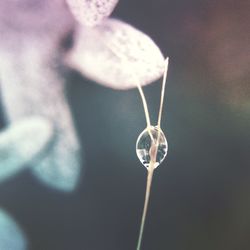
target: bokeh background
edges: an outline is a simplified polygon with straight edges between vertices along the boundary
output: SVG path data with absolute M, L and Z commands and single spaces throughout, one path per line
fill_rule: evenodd
M 168 157 L 155 172 L 142 249 L 149 250 L 224 250 L 250 250 L 250 87 L 249 83 L 250 45 L 250 2 L 245 0 L 200 0 L 124 0 L 119 3 L 112 15 L 129 23 L 152 37 L 165 55 L 170 57 L 169 75 L 167 85 L 162 127 L 166 134 L 169 145 Z M 135 152 L 135 144 L 137 137 L 146 125 L 141 101 L 137 90 L 117 91 L 103 87 L 85 78 L 76 71 L 71 70 L 68 75 L 66 91 L 80 140 L 83 145 L 82 155 L 84 159 L 83 169 L 78 187 L 71 193 L 64 193 L 49 188 L 37 181 L 27 169 L 6 182 L 0 184 L 0 205 L 12 215 L 23 229 L 29 241 L 30 249 L 39 250 L 122 250 L 135 249 L 143 205 L 146 180 L 146 171 L 137 158 Z M 157 121 L 161 84 L 161 80 L 144 88 L 150 111 L 152 121 Z M 4 128 L 5 122 L 2 109 L 0 126 Z

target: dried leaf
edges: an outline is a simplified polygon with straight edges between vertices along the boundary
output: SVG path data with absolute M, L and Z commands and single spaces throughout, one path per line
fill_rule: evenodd
M 53 130 L 52 125 L 48 120 L 40 117 L 33 117 L 21 120 L 13 124 L 0 133 L 0 182 L 22 170 L 34 161 L 38 159 L 43 153 L 46 147 L 52 139 L 53 134 Z
M 118 2 L 118 0 L 66 0 L 71 11 L 75 18 L 82 24 L 88 26 L 94 26 L 100 23 L 104 18 L 109 16 L 112 12 Z
M 150 83 L 158 78 L 162 75 L 164 68 L 164 58 L 161 52 L 153 40 L 142 32 L 123 22 L 115 19 L 106 19 L 102 24 L 93 28 L 89 28 L 81 27 L 76 38 L 76 44 L 66 60 L 69 65 L 78 70 L 84 75 L 97 82 L 111 88 L 118 89 L 127 89 L 135 87 L 139 84 L 144 85 Z
M 4 211 L 0 209 L 0 249 L 3 250 L 23 250 L 27 249 L 27 241 L 22 231 L 15 221 Z

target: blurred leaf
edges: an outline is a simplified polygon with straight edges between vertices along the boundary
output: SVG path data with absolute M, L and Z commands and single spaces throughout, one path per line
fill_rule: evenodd
M 100 23 L 104 18 L 109 16 L 112 12 L 118 2 L 118 0 L 66 0 L 67 3 L 72 13 L 76 19 L 77 20 L 82 24 L 88 26 L 94 26 Z
M 127 89 L 135 87 L 139 84 L 144 85 L 150 83 L 158 78 L 162 75 L 164 68 L 164 57 L 159 49 L 152 39 L 140 31 L 125 23 L 119 20 L 113 19 L 105 19 L 102 24 L 93 28 L 89 28 L 81 27 L 76 38 L 76 43 L 67 60 L 70 65 L 78 70 L 83 74 L 101 84 L 116 89 Z
M 0 249 L 3 250 L 23 250 L 27 249 L 27 241 L 22 231 L 18 225 L 16 223 L 7 213 L 2 210 L 0 210 Z
M 41 117 L 33 117 L 21 120 L 11 125 L 0 133 L 0 182 L 20 171 L 26 167 L 34 161 L 34 159 L 38 159 L 44 152 L 48 144 L 51 140 L 53 136 L 53 131 L 52 124 L 48 120 Z
M 15 124 L 18 120 L 27 118 L 33 116 L 41 116 L 50 121 L 54 129 L 54 139 L 51 147 L 42 158 L 33 161 L 31 170 L 37 178 L 49 186 L 64 191 L 70 191 L 76 186 L 80 171 L 81 165 L 80 152 L 81 154 L 81 147 L 75 129 L 74 124 L 69 105 L 65 96 L 65 72 L 62 66 L 63 52 L 68 48 L 66 44 L 71 35 L 76 23 L 65 3 L 65 0 L 57 0 L 53 1 L 47 0 L 14 0 L 9 2 L 4 1 L 0 2 L 0 31 L 1 35 L 0 54 L 1 99 L 7 119 L 10 124 Z

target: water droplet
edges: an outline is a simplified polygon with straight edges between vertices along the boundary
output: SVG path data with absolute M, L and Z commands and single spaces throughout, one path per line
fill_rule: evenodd
M 166 138 L 164 134 L 160 128 L 151 126 L 142 131 L 137 140 L 136 147 L 136 152 L 139 159 L 143 165 L 147 168 L 149 167 L 150 161 L 151 160 L 155 162 L 154 167 L 155 168 L 159 166 L 166 156 L 167 155 L 168 145 Z

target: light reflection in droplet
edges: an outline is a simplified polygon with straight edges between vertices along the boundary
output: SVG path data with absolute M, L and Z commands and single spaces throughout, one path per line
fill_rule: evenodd
M 143 165 L 148 169 L 151 158 L 150 156 L 153 152 L 152 151 L 156 149 L 157 150 L 156 157 L 156 161 L 154 166 L 155 168 L 159 166 L 166 156 L 167 155 L 168 145 L 166 138 L 162 130 L 157 127 L 156 127 L 150 126 L 152 127 L 144 129 L 142 132 L 139 136 L 137 140 L 136 147 L 136 152 L 139 159 Z

